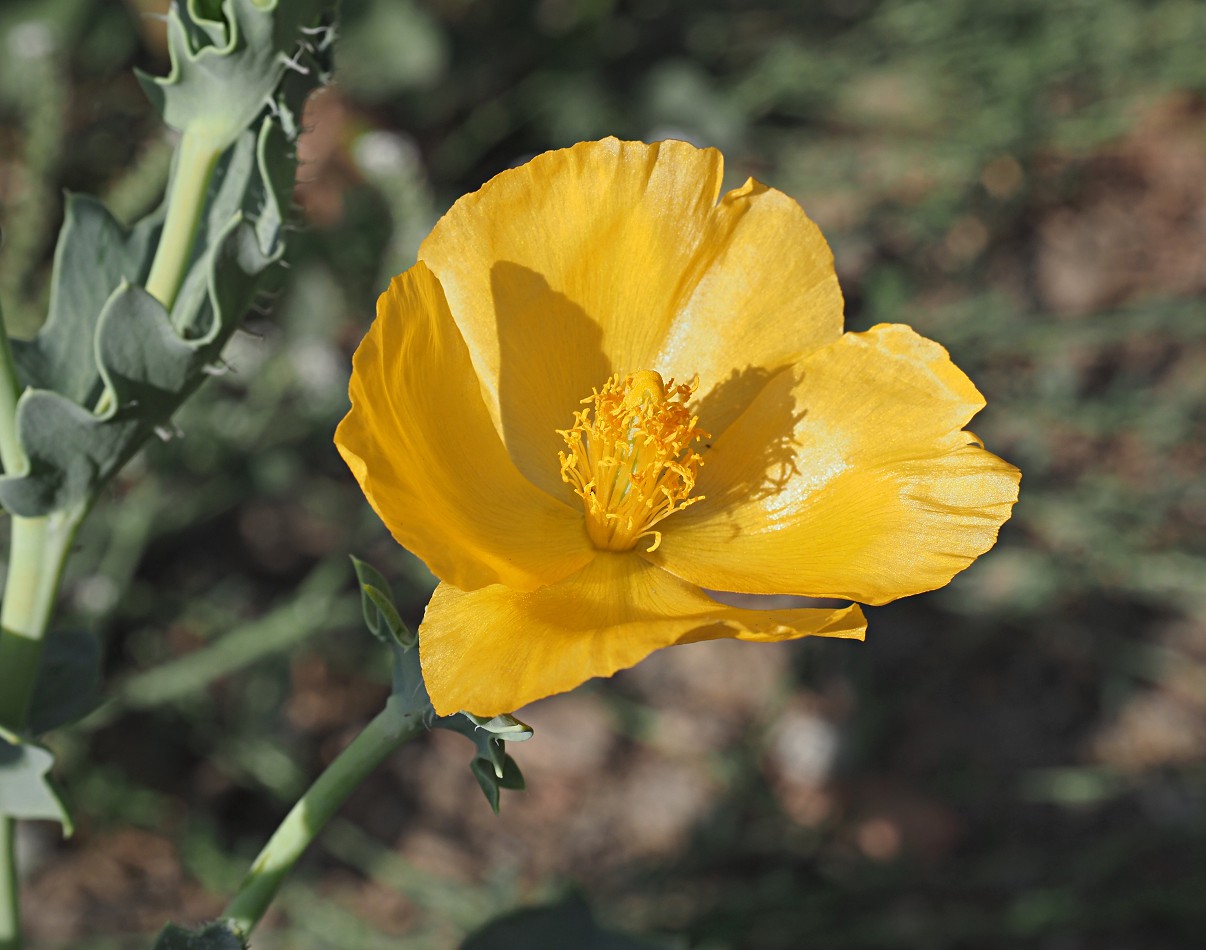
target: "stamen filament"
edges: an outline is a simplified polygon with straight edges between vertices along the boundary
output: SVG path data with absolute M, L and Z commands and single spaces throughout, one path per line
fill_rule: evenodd
M 692 495 L 702 458 L 691 445 L 708 434 L 698 427 L 699 419 L 685 408 L 698 386 L 698 377 L 686 384 L 664 383 L 658 373 L 646 370 L 622 378 L 617 374 L 581 402 L 586 408 L 574 412 L 574 426 L 559 431 L 570 451 L 559 453 L 562 478 L 583 501 L 588 532 L 593 542 L 602 549 L 629 550 L 643 537 L 653 537 L 649 552 L 661 545 L 662 534 L 651 527 L 675 512 L 704 499 Z

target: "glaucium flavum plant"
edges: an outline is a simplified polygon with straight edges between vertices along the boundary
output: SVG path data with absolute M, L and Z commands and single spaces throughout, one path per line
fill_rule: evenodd
M 457 201 L 422 244 L 416 265 L 393 280 L 354 359 L 349 410 L 334 439 L 367 498 L 399 543 L 416 553 L 440 579 L 418 632 L 422 673 L 436 713 L 492 716 L 627 667 L 661 647 L 716 638 L 774 642 L 812 635 L 862 638 L 866 624 L 861 608 L 940 587 L 992 546 L 1017 497 L 1020 474 L 963 428 L 985 401 L 941 346 L 900 325 L 881 324 L 864 333 L 843 333 L 842 299 L 827 242 L 794 200 L 753 180 L 720 198 L 722 156 L 678 141 L 649 144 L 608 139 L 540 155 Z M 714 601 L 707 590 L 836 598 L 856 602 L 842 608 L 742 609 Z
M 354 360 L 348 412 L 335 440 L 369 501 L 400 543 L 420 555 L 440 579 L 416 638 L 402 623 L 383 575 L 354 559 L 366 624 L 394 660 L 387 703 L 298 800 L 254 861 L 218 921 L 191 932 L 169 924 L 155 950 L 241 950 L 300 856 L 359 783 L 403 743 L 436 727 L 463 733 L 475 747 L 470 766 L 492 806 L 524 780 L 502 743 L 532 735 L 511 710 L 631 665 L 659 647 L 721 637 L 767 642 L 814 635 L 862 638 L 866 626 L 861 607 L 939 587 L 991 547 L 1017 496 L 1019 474 L 963 428 L 985 402 L 940 346 L 899 325 L 844 335 L 841 297 L 826 241 L 793 200 L 752 180 L 720 198 L 721 155 L 677 141 L 650 145 L 607 139 L 541 155 L 457 202 L 422 245 L 416 265 L 393 281 Z M 127 229 L 92 199 L 71 197 L 55 258 L 49 314 L 36 339 L 0 343 L 0 503 L 10 516 L 8 568 L 0 617 L 0 950 L 22 950 L 14 829 L 18 820 L 70 820 L 48 776 L 54 760 L 42 737 L 92 708 L 72 686 L 80 670 L 97 679 L 95 643 L 50 628 L 55 598 L 77 530 L 110 479 L 201 383 L 255 296 L 278 289 L 303 101 L 327 77 L 335 38 L 333 6 L 324 0 L 186 0 L 167 15 L 172 74 L 143 84 L 179 141 L 163 207 Z M 841 598 L 848 606 L 755 611 L 720 604 L 708 590 Z

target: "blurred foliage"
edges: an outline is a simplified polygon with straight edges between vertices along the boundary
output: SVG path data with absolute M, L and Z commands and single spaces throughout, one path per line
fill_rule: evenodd
M 1025 473 L 1021 501 L 996 550 L 945 590 L 873 611 L 866 645 L 809 643 L 742 661 L 660 691 L 647 684 L 711 648 L 692 646 L 558 705 L 518 754 L 538 816 L 510 804 L 493 820 L 456 751 L 448 780 L 438 735 L 363 788 L 291 886 L 256 946 L 302 948 L 449 947 L 498 912 L 551 895 L 574 876 L 620 930 L 680 935 L 697 948 L 892 947 L 1196 947 L 1206 916 L 1206 334 L 1201 307 L 1206 209 L 1206 6 L 1193 0 L 859 0 L 855 2 L 346 0 L 335 92 L 312 104 L 297 200 L 306 211 L 286 295 L 233 339 L 220 376 L 177 416 L 179 435 L 148 449 L 112 488 L 81 537 L 60 622 L 103 642 L 107 704 L 53 741 L 78 819 L 72 844 L 33 839 L 43 856 L 26 904 L 43 946 L 140 946 L 120 935 L 154 933 L 166 917 L 205 919 L 296 795 L 389 692 L 388 669 L 361 635 L 349 551 L 387 568 L 412 629 L 434 580 L 377 523 L 331 447 L 353 349 L 389 276 L 405 268 L 439 210 L 498 171 L 542 150 L 601 135 L 684 138 L 724 150 L 732 186 L 751 174 L 799 198 L 833 243 L 853 329 L 900 320 L 945 343 L 989 399 L 975 431 Z M 164 71 L 152 0 L 25 0 L 0 7 L 0 293 L 11 326 L 28 333 L 43 307 L 60 186 L 99 193 L 130 218 L 154 203 L 166 169 L 164 139 L 129 70 Z M 559 715 L 598 726 L 598 742 L 552 746 Z M 658 839 L 653 819 L 686 813 L 682 835 Z

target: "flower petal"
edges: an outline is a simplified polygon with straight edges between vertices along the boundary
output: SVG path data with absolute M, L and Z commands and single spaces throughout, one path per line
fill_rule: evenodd
M 656 357 L 649 365 L 666 375 L 686 379 L 699 374 L 698 411 L 714 435 L 723 432 L 776 373 L 842 336 L 843 302 L 830 249 L 822 234 L 793 198 L 750 179 L 740 188 L 726 194 L 714 210 L 697 253 L 699 277 L 684 302 L 679 302 Z
M 583 526 L 582 512 L 553 498 L 527 481 L 512 463 L 489 418 L 464 342 L 450 316 L 441 286 L 421 262 L 395 279 L 378 301 L 377 318 L 355 354 L 349 391 L 352 407 L 337 429 L 335 443 L 371 504 L 398 542 L 421 557 L 436 575 L 467 590 L 500 583 L 528 590 L 559 579 L 583 567 L 594 555 Z
M 717 603 L 694 587 L 631 554 L 602 553 L 583 570 L 555 584 L 523 594 L 498 585 L 467 593 L 442 583 L 432 596 L 419 631 L 420 657 L 427 688 L 437 714 L 446 715 L 462 709 L 485 717 L 512 711 L 531 701 L 572 689 L 593 676 L 606 676 L 636 663 L 655 650 L 678 643 L 726 637 L 762 641 L 786 640 L 811 635 L 862 638 L 866 623 L 857 604 L 843 609 L 811 608 L 766 611 L 735 608 Z
M 721 154 L 673 140 L 651 145 L 607 139 L 545 154 L 495 177 L 476 193 L 459 199 L 423 243 L 419 255 L 440 279 L 482 381 L 487 406 L 518 467 L 535 483 L 554 493 L 569 493 L 561 482 L 555 454 L 564 446 L 554 430 L 566 427 L 577 404 L 612 373 L 655 369 L 681 380 L 699 372 L 704 383 L 700 396 L 716 420 L 734 417 L 775 370 L 840 336 L 842 303 L 827 244 L 794 200 L 751 181 L 716 204 L 722 177 Z M 723 386 L 722 398 L 710 399 L 709 390 Z
M 776 377 L 742 416 L 706 452 L 697 489 L 706 499 L 662 522 L 663 543 L 647 558 L 699 586 L 751 593 L 789 593 L 845 598 L 876 604 L 941 586 L 992 546 L 1017 497 L 1020 472 L 984 449 L 974 435 L 961 429 L 985 402 L 943 348 L 903 326 L 880 325 L 863 334 L 850 334 Z

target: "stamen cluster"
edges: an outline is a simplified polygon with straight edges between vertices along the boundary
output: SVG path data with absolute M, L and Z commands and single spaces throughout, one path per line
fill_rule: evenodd
M 644 370 L 622 378 L 617 374 L 581 402 L 587 408 L 574 412 L 574 426 L 559 431 L 570 451 L 559 453 L 561 476 L 583 501 L 589 537 L 598 548 L 629 551 L 642 538 L 651 538 L 650 552 L 661 544 L 661 532 L 652 528 L 664 518 L 704 499 L 702 495 L 691 497 L 702 458 L 691 445 L 708 434 L 698 427 L 699 419 L 686 406 L 698 386 L 698 376 L 687 384 L 664 383 L 659 373 Z

